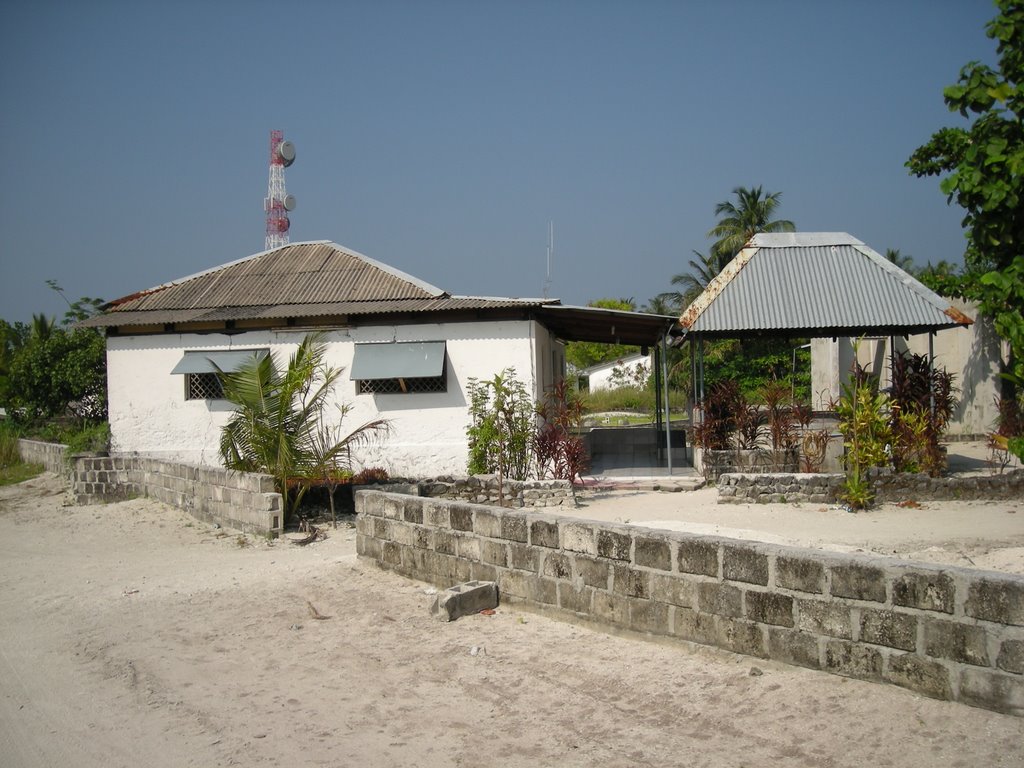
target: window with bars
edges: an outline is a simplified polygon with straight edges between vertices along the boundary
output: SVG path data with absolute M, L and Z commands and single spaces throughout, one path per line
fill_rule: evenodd
M 223 399 L 224 395 L 221 381 L 216 373 L 190 373 L 185 376 L 186 391 L 185 400 L 200 400 Z
M 171 371 L 171 375 L 182 375 L 184 379 L 184 400 L 224 400 L 223 388 L 218 373 L 236 371 L 254 359 L 260 360 L 269 356 L 270 352 L 268 348 L 250 349 L 208 350 L 186 350 L 178 362 Z
M 428 377 L 377 379 L 360 380 L 356 381 L 358 394 L 399 394 L 447 392 L 445 375 Z
M 356 394 L 395 394 L 442 393 L 447 391 L 446 368 L 446 346 L 444 341 L 417 342 L 360 343 L 355 345 L 354 355 L 350 375 L 356 386 Z

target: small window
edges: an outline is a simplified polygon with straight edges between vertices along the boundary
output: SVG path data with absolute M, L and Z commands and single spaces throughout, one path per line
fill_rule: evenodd
M 185 400 L 216 400 L 224 398 L 223 388 L 217 371 L 231 372 L 239 370 L 242 365 L 254 359 L 261 359 L 269 355 L 269 348 L 239 350 L 186 351 L 170 373 L 174 375 L 183 375 L 185 382 Z
M 356 383 L 357 394 L 406 394 L 447 392 L 447 385 L 445 371 L 445 342 L 401 342 L 356 344 L 350 376 Z
M 185 400 L 200 400 L 223 399 L 224 395 L 221 381 L 217 373 L 193 373 L 185 375 L 186 387 Z

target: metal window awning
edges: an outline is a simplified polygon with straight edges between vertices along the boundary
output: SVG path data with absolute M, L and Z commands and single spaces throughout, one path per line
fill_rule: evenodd
M 442 341 L 430 342 L 405 342 L 356 344 L 350 374 L 352 380 L 373 380 L 438 377 L 443 375 L 446 343 Z
M 206 351 L 186 351 L 182 358 L 172 370 L 170 374 L 190 374 L 215 373 L 219 370 L 225 372 L 233 372 L 239 370 L 245 362 L 251 361 L 254 357 L 261 358 L 269 355 L 269 349 Z

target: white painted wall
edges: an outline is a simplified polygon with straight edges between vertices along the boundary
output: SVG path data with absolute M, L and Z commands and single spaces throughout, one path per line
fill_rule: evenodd
M 952 300 L 953 307 L 975 319 L 974 325 L 941 331 L 935 334 L 933 343 L 936 365 L 945 368 L 954 375 L 954 385 L 960 389 L 959 403 L 947 430 L 950 435 L 976 436 L 986 434 L 995 428 L 998 415 L 999 370 L 1008 353 L 989 321 L 979 316 L 975 305 L 958 300 Z M 837 398 L 852 369 L 855 341 L 857 346 L 857 361 L 880 376 L 880 387 L 890 386 L 889 338 L 854 339 L 845 337 L 834 341 L 830 339 L 816 339 L 812 341 L 812 394 L 814 407 L 827 409 L 829 398 Z M 919 334 L 906 337 L 895 337 L 896 352 L 907 351 L 922 355 L 928 355 L 928 334 Z
M 588 386 L 590 391 L 607 390 L 619 385 L 612 381 L 613 372 L 617 369 L 622 369 L 628 377 L 632 377 L 641 366 L 648 376 L 652 370 L 651 355 L 646 355 L 637 354 L 587 368 L 585 374 L 588 378 Z
M 361 327 L 331 331 L 327 335 L 326 364 L 346 369 L 335 390 L 336 398 L 352 407 L 344 423 L 351 428 L 382 416 L 391 422 L 392 434 L 381 443 L 354 451 L 355 468 L 384 467 L 393 476 L 423 477 L 446 474 L 465 475 L 468 454 L 465 433 L 468 422 L 467 386 L 470 378 L 489 379 L 504 368 L 515 367 L 519 379 L 538 397 L 560 372 L 555 370 L 560 363 L 564 372 L 564 349 L 544 328 L 531 321 L 488 322 Z M 109 411 L 112 450 L 206 465 L 220 465 L 219 436 L 233 409 L 226 401 L 186 401 L 184 376 L 169 373 L 186 352 L 269 347 L 279 367 L 283 367 L 304 336 L 304 331 L 255 331 L 229 336 L 218 334 L 173 334 L 154 336 L 112 336 L 107 344 Z M 356 395 L 356 384 L 348 377 L 356 342 L 437 341 L 446 341 L 447 393 Z

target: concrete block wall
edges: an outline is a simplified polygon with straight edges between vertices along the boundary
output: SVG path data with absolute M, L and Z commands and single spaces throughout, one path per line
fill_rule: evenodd
M 93 504 L 143 496 L 153 498 L 184 510 L 199 519 L 220 524 L 255 534 L 282 533 L 284 517 L 281 495 L 276 492 L 273 476 L 238 472 L 221 468 L 186 464 L 134 456 L 114 456 L 110 457 L 76 457 L 71 479 L 70 494 L 75 504 Z
M 896 473 L 886 469 L 872 469 L 869 476 L 876 503 L 896 502 L 912 499 L 918 501 L 941 500 L 999 500 L 1024 498 L 1024 470 L 1015 470 L 994 475 L 964 476 L 932 478 L 924 474 Z M 718 503 L 764 503 L 789 502 L 834 503 L 839 500 L 845 478 L 843 474 L 732 473 L 721 475 L 718 480 Z
M 500 489 L 497 475 L 477 475 L 464 478 L 429 479 L 414 485 L 417 495 L 453 499 L 484 504 L 498 504 L 502 497 L 506 504 L 518 508 L 536 508 L 564 506 L 576 506 L 571 483 L 565 480 L 548 480 L 526 481 L 505 480 Z
M 67 446 L 61 444 L 22 439 L 18 439 L 20 457 L 24 462 L 43 465 L 46 471 L 60 475 L 66 478 L 70 476 L 70 467 L 65 461 Z
M 617 525 L 527 511 L 362 490 L 356 494 L 358 554 L 388 569 L 443 588 L 471 580 L 496 581 L 502 600 L 560 612 L 574 619 L 666 637 L 866 680 L 898 685 L 928 696 L 1024 716 L 1024 577 Z

